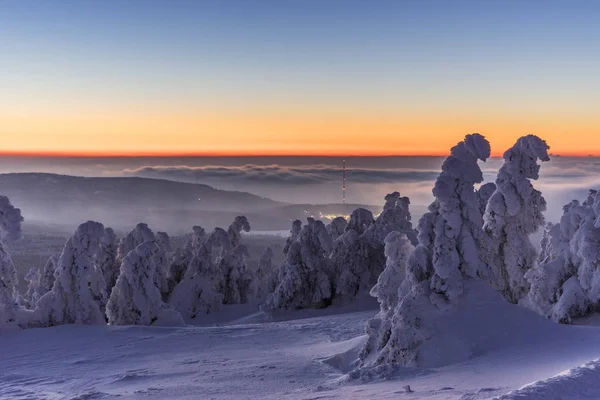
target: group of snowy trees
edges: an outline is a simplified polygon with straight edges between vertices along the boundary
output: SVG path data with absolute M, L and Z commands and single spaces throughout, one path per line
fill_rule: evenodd
M 581 290 L 575 289 L 569 281 L 568 266 L 555 260 L 566 260 L 565 234 L 573 237 L 572 216 L 565 211 L 564 230 L 570 232 L 562 235 L 560 229 L 551 226 L 545 240 L 543 263 L 536 266 L 536 250 L 528 237 L 544 224 L 545 201 L 540 192 L 534 189 L 530 181 L 539 178 L 539 161 L 549 161 L 548 147 L 544 141 L 532 135 L 520 138 L 513 147 L 504 153 L 504 163 L 497 176 L 495 184 L 487 183 L 476 189 L 475 185 L 483 182 L 483 174 L 478 165 L 478 160 L 485 161 L 490 155 L 490 145 L 484 137 L 473 133 L 452 148 L 433 189 L 434 201 L 418 224 L 418 245 L 413 250 L 402 235 L 395 234 L 386 240 L 387 266 L 371 293 L 379 299 L 381 311 L 367 326 L 368 340 L 360 355 L 360 367 L 404 365 L 409 366 L 419 365 L 424 344 L 435 335 L 441 334 L 437 321 L 455 310 L 460 300 L 469 302 L 469 293 L 464 291 L 467 281 L 482 280 L 501 293 L 508 301 L 537 309 L 544 314 L 552 313 L 552 303 L 560 304 L 556 294 L 561 293 L 565 298 L 562 305 L 554 305 L 555 309 L 579 310 L 582 305 Z
M 319 308 L 351 301 L 364 294 L 368 294 L 386 266 L 385 245 L 386 237 L 392 232 L 405 234 L 416 245 L 416 232 L 412 227 L 408 198 L 394 192 L 386 196 L 382 213 L 375 218 L 371 211 L 361 208 L 354 210 L 347 221 L 342 217 L 334 218 L 327 227 L 322 221 L 309 218 L 304 226 L 300 220 L 294 221 L 284 251 L 284 262 L 272 275 L 268 280 L 267 296 L 262 309 L 269 312 L 307 308 Z
M 66 243 L 59 258 L 52 256 L 41 270 L 31 269 L 25 278 L 28 284 L 27 292 L 19 294 L 16 270 L 7 251 L 0 240 L 0 326 L 43 327 L 74 323 L 78 324 L 149 325 L 154 323 L 169 324 L 181 324 L 200 315 L 218 310 L 221 304 L 239 304 L 257 301 L 258 297 L 264 298 L 271 266 L 272 249 L 268 248 L 255 275 L 248 267 L 248 249 L 241 243 L 242 231 L 250 232 L 250 225 L 246 217 L 240 216 L 235 219 L 227 231 L 217 227 L 208 236 L 201 227 L 195 227 L 183 248 L 172 251 L 169 236 L 163 232 L 155 233 L 142 222 L 118 242 L 114 231 L 97 222 L 89 221 L 80 225 Z M 0 230 L 6 239 L 15 240 L 20 237 L 22 219 L 20 210 L 12 206 L 8 198 L 0 196 Z
M 600 196 L 596 190 L 590 190 L 588 197 L 581 203 L 575 199 L 563 207 L 564 214 L 558 224 L 547 224 L 542 241 L 537 267 L 527 271 L 524 276 L 530 288 L 525 305 L 545 316 L 561 323 L 571 323 L 573 319 L 598 310 L 600 303 Z

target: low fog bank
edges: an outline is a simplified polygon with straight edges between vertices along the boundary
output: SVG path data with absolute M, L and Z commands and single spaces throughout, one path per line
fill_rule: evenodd
M 218 190 L 206 185 L 175 182 L 166 180 L 131 177 L 121 178 L 89 178 L 40 173 L 22 173 L 16 174 L 0 174 L 0 186 L 2 194 L 7 196 L 20 207 L 27 223 L 42 227 L 42 232 L 56 232 L 70 235 L 79 224 L 88 220 L 102 221 L 105 225 L 110 226 L 118 233 L 122 234 L 131 230 L 140 220 L 174 235 L 182 235 L 189 232 L 193 225 L 201 225 L 207 229 L 212 229 L 218 226 L 228 226 L 237 215 L 246 215 L 251 222 L 254 230 L 261 231 L 290 230 L 290 221 L 311 216 L 322 219 L 331 219 L 339 215 L 348 215 L 353 209 L 362 206 L 378 213 L 382 207 L 356 204 L 337 204 L 323 205 L 289 204 L 242 192 Z
M 266 196 L 276 200 L 291 202 L 309 195 L 322 200 L 340 201 L 341 165 L 320 164 L 295 166 L 246 164 L 242 166 L 145 166 L 122 171 L 128 175 L 160 178 L 181 181 L 206 183 L 222 189 L 243 188 L 249 192 Z M 423 209 L 434 200 L 431 190 L 440 170 L 442 159 L 437 157 L 387 157 L 368 167 L 364 165 L 364 159 L 347 161 L 346 180 L 347 186 L 346 197 L 358 203 L 376 204 L 386 194 L 397 190 L 410 198 L 412 207 Z M 548 204 L 546 216 L 549 221 L 558 221 L 562 213 L 562 206 L 574 199 L 584 198 L 590 188 L 600 189 L 600 159 L 593 157 L 584 158 L 555 156 L 550 161 L 542 165 L 539 180 L 535 182 L 535 187 L 541 190 Z M 493 182 L 503 161 L 501 158 L 492 158 L 481 165 L 484 175 L 484 183 Z M 417 218 L 421 213 L 412 213 Z
M 331 157 L 154 157 L 104 158 L 0 157 L 0 172 L 44 172 L 93 177 L 139 177 L 161 179 L 182 183 L 205 184 L 220 190 L 245 192 L 286 204 L 333 204 L 341 202 L 342 159 Z M 444 157 L 348 157 L 346 161 L 347 188 L 346 195 L 348 203 L 374 205 L 373 211 L 378 212 L 384 196 L 394 191 L 410 197 L 415 221 L 433 199 L 431 190 L 442 165 Z M 66 211 L 54 204 L 46 208 L 32 207 L 27 215 L 40 221 L 48 221 L 48 208 L 52 209 L 55 219 L 82 211 L 80 219 L 87 219 L 90 215 L 113 225 L 130 225 L 140 220 L 161 221 L 174 230 L 180 229 L 180 222 L 196 218 L 198 207 L 189 205 L 196 200 L 186 195 L 175 195 L 164 202 L 161 197 L 168 197 L 166 192 L 179 193 L 160 184 L 155 192 L 146 194 L 156 199 L 135 198 L 135 204 L 128 204 L 126 213 L 122 206 L 131 195 L 131 191 L 125 190 L 118 207 L 96 206 L 101 200 L 82 206 L 73 201 Z M 562 212 L 562 206 L 572 200 L 584 198 L 590 188 L 600 188 L 600 159 L 595 157 L 567 157 L 553 156 L 549 162 L 543 163 L 539 179 L 534 186 L 542 191 L 548 203 L 547 220 L 558 221 Z M 231 221 L 230 210 L 234 215 L 240 212 L 255 213 L 254 200 L 229 202 L 220 198 L 209 211 L 200 215 L 210 225 L 219 225 L 218 220 Z M 291 214 L 278 214 L 272 202 L 268 207 L 270 216 L 259 213 L 249 216 L 261 230 L 273 230 L 288 229 L 289 220 L 303 216 L 305 206 L 300 206 Z M 503 159 L 492 158 L 481 165 L 486 183 L 494 180 Z

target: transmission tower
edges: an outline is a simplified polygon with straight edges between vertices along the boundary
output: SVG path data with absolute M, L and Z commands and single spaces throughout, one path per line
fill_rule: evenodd
M 345 160 L 343 160 L 342 171 L 342 201 L 345 206 L 346 200 L 346 164 Z

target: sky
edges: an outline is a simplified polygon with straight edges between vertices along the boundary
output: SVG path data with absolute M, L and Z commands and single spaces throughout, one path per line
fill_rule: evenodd
M 532 132 L 547 140 L 552 152 L 564 155 L 600 155 L 600 6 L 599 1 L 363 0 L 214 0 L 93 0 L 35 1 L 5 0 L 0 3 L 0 152 L 14 154 L 93 155 L 443 155 L 467 133 L 480 132 L 490 140 L 494 155 L 502 154 L 518 137 Z

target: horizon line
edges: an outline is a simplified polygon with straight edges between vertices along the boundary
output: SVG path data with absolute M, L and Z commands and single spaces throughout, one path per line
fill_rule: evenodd
M 178 157 L 185 158 L 194 158 L 198 157 L 213 158 L 238 157 L 327 157 L 335 158 L 378 157 L 384 158 L 387 157 L 447 157 L 450 152 L 438 153 L 378 153 L 374 152 L 356 153 L 328 153 L 324 152 L 304 153 L 288 153 L 284 152 L 280 153 L 269 152 L 263 153 L 227 152 L 139 152 L 135 153 L 127 152 L 104 152 L 82 151 L 20 151 L 0 150 L 0 157 L 7 157 L 30 158 L 36 157 L 41 158 L 174 158 Z M 596 154 L 588 153 L 563 152 L 565 153 L 550 154 L 551 157 L 574 157 L 579 158 L 596 157 L 600 157 L 600 151 Z M 503 153 L 492 153 L 491 158 L 498 158 L 503 156 Z

